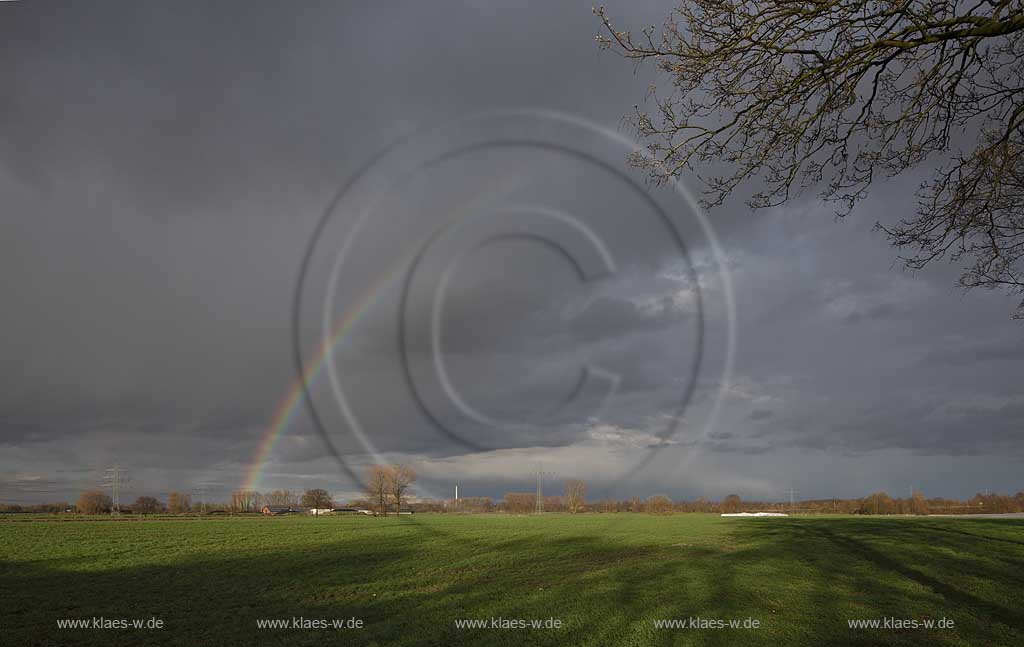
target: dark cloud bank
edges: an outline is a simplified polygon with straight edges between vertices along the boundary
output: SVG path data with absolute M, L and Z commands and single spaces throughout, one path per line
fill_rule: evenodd
M 383 9 L 336 3 L 177 5 L 126 3 L 97 7 L 35 2 L 0 6 L 0 64 L 7 91 L 0 105 L 0 294 L 5 311 L 0 321 L 0 500 L 22 502 L 72 497 L 114 462 L 131 469 L 138 494 L 211 486 L 222 493 L 238 485 L 292 380 L 290 317 L 296 274 L 314 226 L 342 182 L 381 149 L 418 126 L 490 108 L 521 106 L 559 109 L 615 128 L 654 78 L 593 46 L 597 26 L 588 6 L 405 5 Z M 904 177 L 876 186 L 869 200 L 843 222 L 810 196 L 776 210 L 751 214 L 738 202 L 711 214 L 736 291 L 738 347 L 732 376 L 701 372 L 677 435 L 660 435 L 691 378 L 697 317 L 688 269 L 702 282 L 708 249 L 697 243 L 687 264 L 635 220 L 615 183 L 567 168 L 556 155 L 477 159 L 404 187 L 372 225 L 380 246 L 349 270 L 359 283 L 380 271 L 371 261 L 395 258 L 432 226 L 431 217 L 474 194 L 500 193 L 568 205 L 615 245 L 623 262 L 614 279 L 582 287 L 563 257 L 515 240 L 466 258 L 447 295 L 441 344 L 452 380 L 473 407 L 503 421 L 553 412 L 542 424 L 462 429 L 476 450 L 437 432 L 404 387 L 397 345 L 400 281 L 385 281 L 332 358 L 375 449 L 419 466 L 422 494 L 444 494 L 457 481 L 465 493 L 494 495 L 529 487 L 529 473 L 539 461 L 561 478 L 587 477 L 593 493 L 781 497 L 790 486 L 807 496 L 856 496 L 881 487 L 902 494 L 910 485 L 939 496 L 1019 489 L 1024 423 L 1022 329 L 1007 318 L 1013 304 L 998 293 L 955 291 L 956 267 L 936 266 L 918 274 L 903 273 L 873 223 L 907 214 L 919 177 Z M 301 410 L 272 454 L 260 487 L 326 485 L 338 494 L 354 491 Z M 585 364 L 614 368 L 620 379 L 613 399 L 586 396 L 560 410 Z M 338 446 L 355 466 L 369 459 L 334 410 L 323 415 Z M 608 11 L 634 27 L 658 21 L 670 7 L 621 5 Z M 722 288 L 701 282 L 705 311 L 721 314 Z M 704 331 L 707 344 L 721 344 L 726 331 L 715 325 Z M 324 378 L 314 388 L 317 401 L 333 397 Z M 411 353 L 413 369 L 432 358 Z M 657 456 L 638 471 L 631 470 L 654 450 Z M 708 428 L 717 395 L 722 409 Z

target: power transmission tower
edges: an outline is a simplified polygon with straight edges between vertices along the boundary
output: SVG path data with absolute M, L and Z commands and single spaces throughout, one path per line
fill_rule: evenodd
M 208 481 L 201 481 L 196 484 L 195 489 L 200 498 L 199 502 L 200 514 L 206 514 L 208 510 L 208 493 L 210 489 L 217 491 L 223 489 L 223 484 L 220 482 Z
M 789 489 L 790 501 L 790 510 L 792 513 L 795 509 L 795 491 L 792 487 Z
M 535 514 L 542 514 L 544 511 L 544 502 L 542 486 L 543 477 L 552 475 L 552 473 L 543 471 L 539 468 L 533 473 L 536 477 L 536 489 Z
M 105 469 L 104 481 L 103 486 L 111 488 L 112 494 L 111 493 L 112 504 L 111 515 L 116 516 L 120 514 L 120 492 L 122 488 L 127 482 L 127 471 L 116 467 Z

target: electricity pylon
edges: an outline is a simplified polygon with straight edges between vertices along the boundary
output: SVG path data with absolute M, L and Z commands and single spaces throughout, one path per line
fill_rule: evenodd
M 542 514 L 544 511 L 544 500 L 542 488 L 543 477 L 552 475 L 554 473 L 541 471 L 539 467 L 533 474 L 536 476 L 536 489 L 535 514 Z
M 116 516 L 120 514 L 119 504 L 120 489 L 127 483 L 127 471 L 116 467 L 105 469 L 103 486 L 111 488 L 112 507 L 111 512 L 112 516 Z

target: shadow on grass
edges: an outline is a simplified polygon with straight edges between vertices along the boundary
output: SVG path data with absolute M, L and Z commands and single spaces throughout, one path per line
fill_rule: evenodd
M 990 621 L 1000 622 L 1006 625 L 1016 627 L 1024 627 L 1024 613 L 1019 609 L 1011 609 L 973 595 L 951 583 L 925 573 L 909 565 L 904 561 L 871 547 L 869 543 L 856 539 L 848 534 L 840 534 L 829 528 L 821 526 L 812 526 L 807 530 L 825 538 L 839 549 L 849 554 L 877 565 L 881 570 L 896 574 L 913 581 L 943 597 L 951 609 L 966 607 L 984 616 Z M 877 527 L 874 532 L 879 533 Z
M 961 529 L 946 527 L 939 521 L 929 527 L 933 530 L 941 532 L 957 534 L 985 541 L 989 541 L 1024 546 L 1024 540 L 1001 537 L 985 534 L 968 532 Z M 966 521 L 971 524 L 984 527 L 993 524 L 998 524 L 991 527 L 991 530 L 999 530 L 998 525 L 1006 527 L 1015 527 L 1019 529 L 1024 526 L 1011 522 L 999 520 L 993 520 L 980 519 Z
M 0 586 L 6 598 L 0 612 L 0 643 L 16 645 L 108 644 L 114 630 L 56 630 L 57 618 L 163 618 L 167 628 L 161 631 L 119 631 L 117 644 L 220 645 L 351 643 L 373 645 L 644 645 L 1011 644 L 1024 642 L 1024 613 L 1005 601 L 1024 598 L 1020 578 L 1000 560 L 1022 558 L 1012 539 L 998 556 L 960 523 L 857 519 L 738 520 L 717 536 L 694 541 L 692 520 L 681 516 L 622 520 L 612 533 L 599 524 L 582 527 L 534 524 L 520 531 L 484 533 L 488 519 L 460 522 L 442 534 L 412 523 L 372 526 L 304 546 L 238 547 L 237 554 L 208 555 L 183 549 L 177 559 L 173 543 L 162 547 L 170 553 L 162 563 L 112 563 L 87 572 L 80 565 L 41 560 L 2 564 Z M 904 633 L 848 630 L 847 618 L 956 617 L 958 631 Z M 655 619 L 689 618 L 759 620 L 760 630 L 656 630 Z M 560 630 L 459 629 L 456 619 L 561 619 Z M 291 619 L 362 619 L 365 629 L 257 629 L 256 619 Z M 302 526 L 281 525 L 272 532 L 305 532 Z M 1024 534 L 1024 524 L 990 531 Z

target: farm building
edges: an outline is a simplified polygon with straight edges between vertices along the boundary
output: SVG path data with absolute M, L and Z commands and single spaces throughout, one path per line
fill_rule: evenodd
M 342 507 L 338 508 L 333 508 L 331 512 L 341 514 L 345 513 L 352 514 L 368 514 L 373 515 L 372 511 L 365 509 L 361 508 L 349 507 Z
M 265 515 L 278 515 L 287 514 L 293 512 L 292 508 L 286 506 L 268 505 L 264 505 L 261 512 Z

